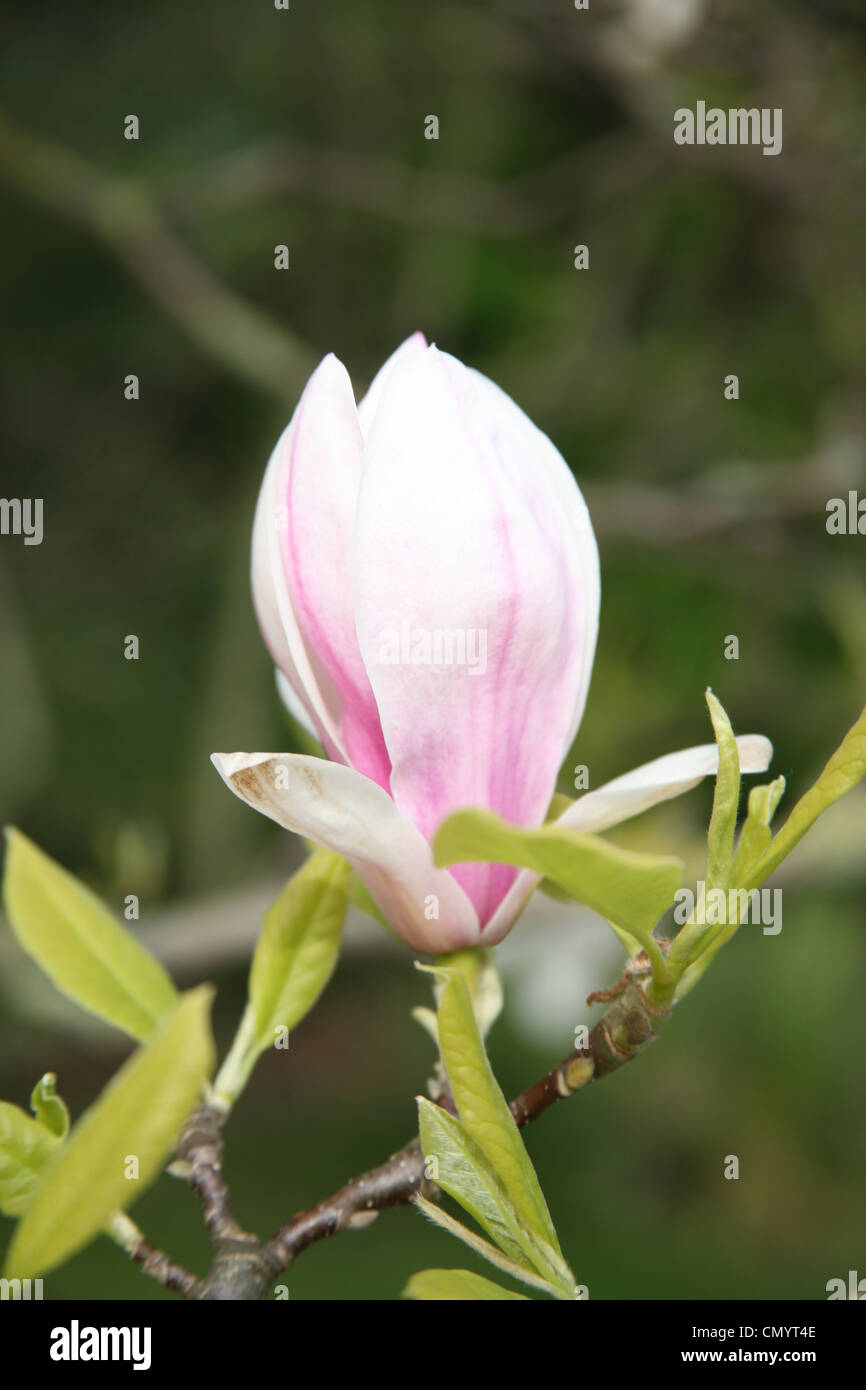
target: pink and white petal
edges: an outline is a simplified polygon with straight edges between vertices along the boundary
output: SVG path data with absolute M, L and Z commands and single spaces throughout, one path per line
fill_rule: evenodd
M 566 810 L 556 821 L 555 825 L 589 833 L 598 833 L 635 816 L 655 805 L 683 794 L 697 785 L 704 777 L 718 772 L 719 752 L 717 744 L 712 743 L 681 750 L 652 761 L 586 794 Z M 494 945 L 507 934 L 539 880 L 539 875 L 523 869 L 494 915 L 483 929 L 482 937 L 485 945 Z M 751 734 L 736 737 L 741 773 L 757 773 L 766 771 L 772 758 L 772 743 L 765 736 Z
M 286 474 L 294 424 L 294 417 L 276 445 L 268 464 L 258 498 L 253 529 L 252 556 L 252 595 L 259 626 L 271 656 L 297 701 L 305 710 L 318 738 L 330 756 L 342 762 L 349 762 L 342 744 L 339 729 L 339 700 L 328 678 L 305 643 L 290 597 L 281 552 L 280 533 L 287 527 Z
M 390 767 L 375 701 L 357 641 L 354 611 L 354 537 L 356 506 L 363 462 L 363 441 L 349 375 L 343 366 L 332 354 L 325 358 L 309 381 L 297 410 L 286 482 L 288 525 L 283 535 L 283 557 L 290 595 L 302 632 L 337 693 L 340 703 L 339 732 L 351 766 L 387 789 Z
M 308 382 L 293 420 L 278 481 L 278 500 L 283 502 L 285 525 L 277 530 L 282 566 L 290 602 L 321 690 L 333 692 L 330 711 L 339 729 L 339 744 L 348 763 L 387 789 L 390 767 L 375 702 L 360 653 L 355 628 L 353 598 L 353 568 L 355 511 L 363 457 L 363 443 L 350 380 L 343 365 L 331 354 L 324 359 Z
M 426 338 L 420 331 L 416 331 L 399 346 L 386 360 L 377 373 L 370 385 L 367 392 L 358 405 L 358 413 L 361 429 L 365 439 L 369 433 L 375 414 L 382 397 L 385 385 L 395 364 L 410 354 L 425 350 L 427 346 Z
M 475 369 L 467 369 L 479 391 L 486 396 L 490 419 L 499 421 L 502 444 L 517 453 L 517 458 L 534 455 L 545 468 L 550 487 L 559 498 L 563 520 L 571 528 L 571 541 L 580 571 L 579 591 L 585 612 L 586 632 L 581 647 L 582 661 L 580 679 L 577 685 L 572 720 L 564 751 L 568 750 L 575 737 L 584 712 L 594 661 L 599 622 L 601 580 L 598 550 L 589 512 L 576 481 L 555 446 L 500 387 Z
M 434 867 L 429 845 L 383 789 L 351 768 L 307 755 L 259 753 L 212 754 L 212 762 L 229 788 L 242 800 L 282 826 L 344 856 L 356 870 L 389 923 L 418 951 L 438 953 L 478 944 L 479 922 L 471 903 L 448 871 Z M 428 921 L 424 911 L 435 899 L 439 916 Z
M 443 818 L 462 805 L 485 805 L 519 825 L 538 824 L 544 814 L 582 702 L 597 622 L 597 581 L 586 580 L 598 563 L 581 493 L 552 444 L 513 407 L 503 409 L 500 397 L 452 357 L 432 349 L 405 354 L 389 373 L 366 446 L 356 531 L 356 619 L 361 650 L 376 697 L 392 768 L 391 788 L 396 802 L 429 839 Z M 384 639 L 402 634 L 458 633 L 468 649 L 465 663 L 389 660 Z M 485 922 L 508 889 L 516 873 L 509 866 L 472 864 L 451 868 Z

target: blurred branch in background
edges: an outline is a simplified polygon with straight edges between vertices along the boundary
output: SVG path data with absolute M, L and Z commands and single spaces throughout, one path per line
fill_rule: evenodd
M 138 183 L 110 179 L 77 154 L 0 117 L 0 176 L 64 218 L 83 227 L 103 243 L 131 275 L 194 340 L 211 357 L 259 389 L 266 390 L 284 402 L 298 394 L 315 363 L 312 354 L 289 332 L 221 284 L 166 226 L 155 202 Z

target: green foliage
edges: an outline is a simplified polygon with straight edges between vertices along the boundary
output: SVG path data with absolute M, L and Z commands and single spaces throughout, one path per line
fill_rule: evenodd
M 70 1116 L 66 1104 L 56 1092 L 56 1074 L 47 1072 L 37 1083 L 31 1094 L 30 1102 L 31 1108 L 37 1120 L 54 1135 L 61 1139 L 66 1138 L 70 1125 Z
M 853 788 L 866 775 L 866 707 L 829 760 L 814 784 L 796 804 L 783 827 L 756 861 L 750 866 L 744 886 L 751 888 L 758 887 L 774 870 L 791 851 L 823 811 Z
M 259 1055 L 273 1045 L 278 1035 L 294 1028 L 311 1009 L 329 981 L 336 964 L 348 902 L 352 870 L 341 856 L 322 849 L 316 850 L 290 880 L 264 918 L 262 931 L 255 949 L 249 979 L 249 1004 L 231 1051 L 215 1083 L 217 1098 L 229 1106 L 242 1090 Z
M 526 1300 L 526 1296 L 506 1289 L 483 1277 L 469 1271 L 458 1269 L 429 1269 L 418 1273 L 411 1278 L 404 1291 L 403 1297 L 421 1301 L 469 1301 Z
M 661 916 L 671 904 L 683 877 L 680 859 L 629 852 L 600 838 L 553 824 L 529 830 L 512 826 L 491 811 L 471 808 L 453 813 L 439 828 L 432 845 L 436 864 L 445 865 L 466 861 L 502 862 L 527 868 L 558 884 L 570 897 L 606 917 L 628 947 L 634 938 L 650 955 L 655 971 L 664 976 L 664 964 L 652 933 Z
M 260 1051 L 272 1044 L 276 1028 L 292 1029 L 312 1008 L 331 976 L 336 963 L 347 904 L 347 885 L 351 871 L 343 857 L 325 850 L 317 850 L 288 882 L 282 893 L 264 917 L 263 927 L 253 958 L 249 982 L 250 1002 Z
M 85 1008 L 140 1041 L 149 1038 L 177 1001 L 176 991 L 162 966 L 120 925 L 102 902 L 72 875 L 68 873 L 14 827 L 6 827 L 7 847 L 3 888 L 5 908 L 14 933 L 24 950 L 35 960 L 60 991 Z
M 200 1098 L 212 1068 L 214 1052 L 208 1019 L 213 990 L 203 985 L 181 997 L 173 1014 L 152 1041 L 138 1049 L 74 1126 L 67 1141 L 59 1146 L 43 1127 L 29 1120 L 54 1145 L 40 1181 L 17 1229 L 7 1257 L 7 1277 L 31 1277 L 54 1268 L 88 1243 L 118 1210 L 129 1208 L 155 1179 L 174 1148 L 180 1130 Z M 33 1142 L 34 1132 L 18 1126 L 15 1133 L 19 1152 L 25 1139 Z M 133 1177 L 130 1165 L 134 1159 L 138 1169 Z M 42 1149 L 34 1149 L 35 1157 L 42 1158 Z
M 770 828 L 773 816 L 785 789 L 785 777 L 779 776 L 772 783 L 753 787 L 749 795 L 747 816 L 743 823 L 732 871 L 733 880 L 737 885 L 745 882 L 749 873 L 771 842 L 772 834 Z
M 463 967 L 438 965 L 432 969 L 440 981 L 437 1018 L 440 1053 L 458 1116 L 453 1116 L 424 1098 L 418 1097 L 420 1135 L 425 1156 L 433 1165 L 433 1179 L 478 1222 L 500 1249 L 496 1250 L 445 1214 L 421 1200 L 424 1211 L 498 1266 L 559 1298 L 571 1298 L 575 1280 L 563 1258 L 547 1205 L 513 1116 L 491 1070 L 477 1022 L 470 988 Z
M 25 1211 L 60 1140 L 58 1136 L 18 1107 L 7 1102 L 0 1102 L 0 1212 L 8 1216 L 19 1216 Z
M 719 750 L 719 766 L 715 781 L 713 806 L 708 833 L 708 853 L 705 880 L 708 889 L 721 888 L 726 891 L 730 885 L 734 851 L 734 842 L 739 802 L 740 782 L 739 756 L 733 731 L 726 712 L 712 691 L 708 689 L 706 697 Z

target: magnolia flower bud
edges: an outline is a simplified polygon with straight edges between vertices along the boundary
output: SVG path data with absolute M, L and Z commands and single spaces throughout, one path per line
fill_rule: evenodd
M 540 825 L 549 805 L 560 765 L 573 740 L 586 702 L 597 636 L 600 585 L 597 547 L 587 509 L 573 475 L 551 442 L 499 388 L 417 334 L 388 359 L 357 408 L 346 368 L 331 354 L 318 366 L 268 464 L 254 522 L 252 578 L 256 610 L 289 710 L 320 740 L 330 762 L 299 755 L 213 755 L 229 787 L 279 823 L 347 857 L 390 923 L 418 950 L 436 952 L 503 938 L 523 904 L 525 876 L 507 865 L 475 863 L 435 869 L 428 846 L 441 821 L 459 807 L 485 806 L 520 827 Z M 680 765 L 689 786 L 714 767 L 712 746 L 676 756 L 699 755 L 700 770 Z M 632 806 L 629 788 L 611 784 L 613 801 Z M 611 824 L 604 788 L 576 804 L 600 798 L 599 810 Z M 686 789 L 681 777 L 652 800 Z

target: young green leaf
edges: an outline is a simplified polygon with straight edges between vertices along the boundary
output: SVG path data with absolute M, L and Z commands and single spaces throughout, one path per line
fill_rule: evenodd
M 740 773 L 738 749 L 728 716 L 716 696 L 708 688 L 706 696 L 714 731 L 719 748 L 719 766 L 716 778 L 713 806 L 708 835 L 708 854 L 706 872 L 706 882 L 708 889 L 720 888 L 726 891 L 730 885 L 740 786 Z
M 320 848 L 295 873 L 266 915 L 251 967 L 249 991 L 259 1050 L 272 1046 L 276 1029 L 291 1029 L 306 1015 L 321 994 L 335 968 L 348 901 L 348 885 L 353 870 L 341 856 Z
M 773 816 L 785 789 L 785 778 L 781 776 L 769 784 L 753 787 L 749 796 L 747 816 L 742 828 L 732 871 L 732 881 L 735 887 L 741 885 L 770 843 L 772 838 L 770 827 Z
M 8 1216 L 20 1216 L 26 1209 L 60 1141 L 50 1130 L 16 1106 L 7 1102 L 0 1102 L 0 1212 Z
M 562 886 L 574 900 L 585 904 L 640 941 L 645 950 L 655 924 L 670 906 L 682 880 L 683 865 L 679 859 L 628 852 L 598 837 L 555 825 L 526 830 L 511 825 L 489 810 L 471 808 L 453 813 L 439 828 L 433 843 L 434 860 L 439 867 L 461 862 L 501 862 L 528 868 Z
M 38 1122 L 44 1126 L 53 1134 L 62 1139 L 66 1137 L 70 1126 L 70 1116 L 66 1104 L 56 1092 L 56 1074 L 48 1072 L 38 1081 L 31 1094 L 30 1106 Z
M 493 951 L 484 947 L 474 946 L 439 955 L 437 959 L 437 965 L 446 968 L 456 968 L 464 975 L 469 989 L 475 1015 L 482 1037 L 486 1036 L 502 1009 L 504 998 L 500 976 Z M 437 985 L 437 998 L 441 993 L 442 985 Z
M 4 879 L 4 901 L 10 924 L 23 949 L 35 960 L 60 991 L 84 1007 L 140 1041 L 147 1039 L 176 1004 L 177 994 L 163 967 L 123 928 L 100 900 L 15 828 L 7 827 L 7 848 Z
M 866 773 L 866 707 L 829 760 L 815 783 L 796 804 L 784 826 L 750 868 L 744 886 L 750 889 L 759 887 L 792 850 L 822 812 L 854 787 Z
M 466 1210 L 497 1244 L 504 1255 L 490 1254 L 486 1243 L 455 1223 L 447 1226 L 480 1253 L 502 1267 L 504 1257 L 509 1273 L 552 1291 L 572 1288 L 574 1280 L 560 1253 L 526 1224 L 513 1206 L 502 1180 L 486 1155 L 459 1120 L 423 1097 L 418 1097 L 420 1136 L 425 1157 L 436 1162 L 434 1181 Z M 430 1218 L 446 1225 L 454 1221 L 439 1209 L 418 1198 L 418 1204 Z
M 420 1301 L 481 1301 L 508 1300 L 529 1301 L 526 1296 L 506 1289 L 490 1280 L 466 1270 L 456 1269 L 429 1269 L 418 1273 L 411 1278 L 403 1293 L 403 1297 Z
M 130 1206 L 151 1184 L 172 1152 L 182 1126 L 198 1102 L 213 1064 L 214 1051 L 208 1019 L 213 992 L 211 986 L 202 986 L 182 996 L 175 1011 L 152 1042 L 139 1048 L 75 1125 L 67 1141 L 56 1148 L 40 1184 L 17 1229 L 7 1259 L 7 1277 L 31 1277 L 56 1267 L 90 1241 L 117 1211 Z
M 265 914 L 262 931 L 253 956 L 249 982 L 249 1003 L 229 1053 L 216 1078 L 214 1089 L 217 1102 L 228 1109 L 241 1093 L 260 1055 L 300 1022 L 322 993 L 335 967 L 354 873 L 342 856 L 317 848 L 288 882 L 272 907 Z
M 444 982 L 438 1012 L 440 1051 L 460 1120 L 498 1173 L 512 1203 L 525 1225 L 562 1256 L 551 1218 L 536 1175 L 511 1112 L 491 1069 L 477 1025 L 466 980 L 459 971 L 436 968 Z

